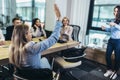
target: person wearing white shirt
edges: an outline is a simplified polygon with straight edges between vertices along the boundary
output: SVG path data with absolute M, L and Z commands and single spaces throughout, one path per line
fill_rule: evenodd
M 66 17 L 65 16 L 62 20 L 62 25 L 63 23 L 62 27 L 61 32 L 60 31 L 61 35 L 60 39 L 64 37 L 61 36 L 66 35 L 68 36 L 68 41 L 72 41 L 73 39 L 72 38 L 72 34 L 73 30 L 72 26 L 69 25 L 69 19 Z
M 31 28 L 33 37 L 39 37 L 43 36 L 46 37 L 46 34 L 44 28 L 44 24 L 42 23 L 41 22 L 39 18 L 34 18 L 32 21 L 32 30 Z
M 0 31 L 0 45 L 6 44 L 5 43 L 5 38 L 3 34 L 1 28 Z

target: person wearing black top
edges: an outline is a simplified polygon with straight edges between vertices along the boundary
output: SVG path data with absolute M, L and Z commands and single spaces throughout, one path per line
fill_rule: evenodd
M 17 25 L 21 24 L 21 22 L 20 18 L 16 17 L 12 19 L 12 21 L 13 25 L 7 27 L 6 30 L 5 40 L 11 40 L 12 35 L 14 27 Z

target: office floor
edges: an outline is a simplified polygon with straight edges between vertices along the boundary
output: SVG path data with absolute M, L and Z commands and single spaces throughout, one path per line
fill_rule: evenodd
M 73 73 L 71 74 L 79 80 L 108 80 L 111 78 L 107 78 L 103 76 L 103 75 L 106 70 L 106 66 L 92 61 L 88 60 L 83 58 L 82 61 L 82 65 L 79 66 L 75 68 L 69 69 L 69 71 Z M 120 80 L 120 70 L 118 73 L 118 77 L 114 80 Z
M 92 61 L 88 60 L 84 58 L 82 59 L 80 60 L 82 60 L 82 64 L 80 66 L 73 68 L 67 70 L 71 73 L 73 73 L 71 74 L 79 80 L 110 80 L 109 76 L 108 78 L 107 78 L 102 75 L 104 74 L 106 70 L 106 66 Z M 118 73 L 118 77 L 114 80 L 120 80 L 120 70 Z M 14 79 L 10 77 L 6 77 L 4 80 L 12 80 Z M 3 80 L 3 79 L 0 78 L 0 80 Z

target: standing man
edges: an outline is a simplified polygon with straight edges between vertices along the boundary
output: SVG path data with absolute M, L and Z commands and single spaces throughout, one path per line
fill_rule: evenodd
M 13 25 L 7 27 L 6 29 L 6 33 L 5 40 L 11 40 L 12 33 L 15 26 L 21 24 L 21 22 L 20 18 L 16 17 L 12 19 L 12 21 Z

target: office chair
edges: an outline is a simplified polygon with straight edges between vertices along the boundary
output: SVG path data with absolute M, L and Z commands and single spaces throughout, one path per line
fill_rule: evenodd
M 15 72 L 13 75 L 16 80 L 53 80 L 53 77 L 52 70 L 46 68 L 42 69 L 41 68 L 39 69 L 34 69 L 30 67 L 18 68 L 17 66 Z
M 14 73 L 13 66 L 10 64 L 3 64 L 5 65 L 0 65 L 0 80 L 7 80 L 12 78 L 13 76 L 13 71 Z
M 63 57 L 56 56 L 58 57 L 55 58 L 55 62 L 60 66 L 61 66 L 60 70 L 59 68 L 57 74 L 59 74 L 61 69 L 61 68 L 66 69 L 76 67 L 80 65 L 81 65 L 82 61 L 81 63 L 81 60 L 78 59 L 85 56 L 84 51 L 86 48 L 79 48 L 81 49 L 77 48 L 74 47 L 66 50 L 61 51 L 61 54 L 66 54 L 61 56 Z M 72 36 L 73 40 L 78 41 L 79 41 L 78 37 L 79 39 L 80 26 L 76 25 L 69 25 L 73 27 L 73 31 Z M 80 53 L 78 55 L 74 55 L 76 53 Z M 69 55 L 70 54 L 71 54 L 73 55 Z
M 9 64 L 4 65 L 0 65 L 0 80 L 9 80 L 7 79 L 14 80 L 58 80 L 56 76 L 55 78 L 53 75 L 53 71 L 50 69 L 46 68 L 42 69 L 44 68 L 36 69 L 34 69 L 30 67 L 25 67 L 19 68 L 14 65 L 9 63 Z
M 47 38 L 52 34 L 52 31 L 47 30 L 45 29 L 46 34 Z
M 80 58 L 85 56 L 86 54 L 84 52 L 87 47 L 77 48 L 74 47 L 63 51 L 62 52 L 63 55 L 61 56 L 67 61 L 73 62 L 71 61 L 75 62 L 79 60 Z M 69 25 L 73 27 L 72 39 L 75 41 L 77 41 L 81 43 L 78 38 L 79 38 L 80 26 L 76 25 Z
M 78 38 L 79 38 L 79 34 L 80 30 L 81 29 L 79 25 L 69 25 L 73 27 L 72 38 L 74 40 L 80 42 Z
M 62 52 L 66 55 L 63 55 L 63 58 L 68 61 L 73 61 L 71 60 L 76 61 L 78 60 L 76 59 L 78 59 L 85 56 L 86 54 L 84 52 L 87 47 L 85 47 L 79 48 L 79 44 L 77 49 L 76 47 L 75 49 L 75 47 L 70 49 L 66 51 L 64 52 L 66 53 Z M 77 41 L 81 43 L 79 40 L 79 36 L 80 30 L 81 29 L 79 25 L 69 25 L 73 27 L 72 39 L 75 41 Z M 69 54 L 66 54 L 67 53 Z

